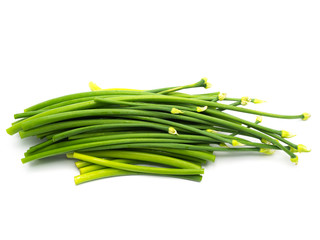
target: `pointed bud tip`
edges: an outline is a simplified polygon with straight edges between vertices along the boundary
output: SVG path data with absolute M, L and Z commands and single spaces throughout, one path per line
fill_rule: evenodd
M 271 142 L 263 138 L 261 140 L 262 143 L 266 144 L 271 145 Z
M 303 114 L 303 119 L 301 119 L 305 121 L 308 120 L 311 116 L 311 114 L 307 113 L 303 113 L 302 116 Z
M 243 146 L 245 145 L 241 143 L 236 140 L 232 140 L 232 145 L 235 146 Z
M 196 107 L 196 111 L 198 112 L 202 112 L 207 110 L 208 106 L 203 106 L 205 107 Z
M 206 129 L 207 132 L 212 133 L 216 133 L 218 132 L 212 129 Z
M 179 114 L 184 113 L 182 111 L 176 108 L 172 108 L 171 111 L 172 114 Z
M 296 166 L 298 163 L 298 156 L 294 156 L 296 157 L 290 159 L 292 163 L 293 162 Z
M 247 96 L 245 96 L 241 98 L 241 105 L 245 106 L 246 105 L 252 100 Z
M 273 154 L 275 151 L 276 150 L 271 149 L 261 148 L 260 151 L 262 153 L 269 155 Z
M 222 101 L 226 98 L 227 94 L 225 93 L 219 93 L 218 97 L 219 101 Z
M 175 128 L 171 127 L 169 127 L 168 132 L 168 133 L 173 135 L 177 135 L 178 133 Z
M 102 90 L 101 89 L 101 88 L 91 81 L 89 83 L 89 87 L 91 90 L 92 91 Z
M 290 138 L 295 136 L 297 136 L 287 131 L 283 130 L 282 129 L 281 136 L 281 137 L 286 138 Z
M 266 101 L 258 99 L 253 99 L 253 103 L 255 104 L 258 104 L 266 102 Z
M 228 147 L 229 146 L 224 143 L 220 143 L 219 146 L 223 147 L 228 148 Z
M 257 116 L 256 118 L 256 122 L 259 123 L 263 122 L 262 121 L 262 116 Z
M 67 158 L 73 158 L 74 154 L 75 153 L 68 153 L 66 154 Z
M 299 153 L 304 152 L 311 152 L 311 149 L 306 147 L 306 146 L 302 144 L 298 144 L 298 152 L 301 152 Z
M 205 83 L 203 85 L 205 89 L 207 89 L 211 87 L 212 85 L 209 83 L 207 78 L 202 78 L 201 80 Z

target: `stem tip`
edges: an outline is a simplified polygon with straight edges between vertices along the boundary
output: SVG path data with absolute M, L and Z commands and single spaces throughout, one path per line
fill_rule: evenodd
M 305 121 L 308 120 L 311 116 L 311 114 L 307 113 L 303 113 L 302 116 L 303 114 L 303 119 L 301 119 Z

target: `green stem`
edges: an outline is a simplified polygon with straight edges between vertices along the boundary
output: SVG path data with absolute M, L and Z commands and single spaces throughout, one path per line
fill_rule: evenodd
M 87 162 L 79 160 L 80 161 L 76 161 L 75 164 L 78 169 L 83 168 L 90 165 L 94 165 L 91 163 Z
M 175 106 L 168 104 L 167 105 L 161 104 L 161 106 L 150 103 L 132 102 L 124 101 L 114 100 L 111 98 L 95 98 L 94 100 L 95 102 L 103 104 L 109 106 L 112 104 L 123 106 L 124 105 L 133 107 L 130 109 L 138 109 L 141 107 L 146 109 L 157 110 L 159 110 L 158 109 L 154 107 L 160 107 L 168 109 L 169 108 L 170 109 Z M 182 110 L 185 110 L 197 112 L 197 107 L 195 106 L 180 106 L 178 107 Z
M 84 174 L 90 172 L 102 169 L 107 169 L 108 167 L 103 166 L 95 164 L 88 163 L 91 164 L 84 167 L 79 168 L 80 174 Z M 114 159 L 116 160 L 111 160 L 113 161 L 122 163 L 133 164 L 139 164 L 143 163 L 142 161 L 138 161 L 126 159 Z
M 25 112 L 31 111 L 38 110 L 51 105 L 70 100 L 73 100 L 86 97 L 106 96 L 113 95 L 113 96 L 120 95 L 150 95 L 154 94 L 150 92 L 140 91 L 133 91 L 113 90 L 102 90 L 100 91 L 95 91 L 85 92 L 67 95 L 60 97 L 51 99 L 37 104 L 25 109 Z
M 163 133 L 163 132 L 147 129 L 146 130 L 138 129 L 132 129 L 120 128 L 119 132 L 117 129 L 113 129 L 109 131 L 104 131 L 84 133 L 73 136 L 68 137 L 68 140 L 74 140 L 88 138 L 102 137 L 107 136 L 125 133 L 127 134 L 136 133 Z
M 200 87 L 204 87 L 207 88 L 207 80 L 205 79 L 201 79 L 201 80 L 193 84 L 191 84 L 183 86 L 176 87 L 169 89 L 164 90 L 157 93 L 164 94 L 169 94 L 167 93 L 178 91 L 184 89 Z
M 237 135 L 241 134 L 240 133 L 238 130 L 237 132 L 235 132 L 229 135 L 229 136 L 234 137 Z M 253 122 L 256 124 L 257 124 L 261 123 L 258 121 Z M 247 126 L 247 128 L 250 128 L 250 126 Z M 269 133 L 269 135 L 270 135 L 270 134 Z
M 106 169 L 106 167 L 100 165 L 92 164 L 81 168 L 79 168 L 80 174 L 84 174 L 90 172 L 102 169 Z M 132 164 L 134 163 L 130 162 L 130 159 L 128 162 L 124 162 L 127 163 Z
M 37 119 L 40 119 L 47 116 L 56 115 L 54 114 L 69 112 L 69 113 L 73 111 L 78 110 L 93 108 L 94 108 L 100 105 L 94 101 L 86 101 L 88 102 L 83 102 L 66 106 L 58 108 L 53 109 L 46 111 L 40 113 L 32 116 L 18 123 L 7 129 L 7 131 L 9 134 L 13 134 L 21 130 L 23 124 L 30 121 Z
M 164 94 L 172 93 L 179 90 L 191 88 L 200 87 L 208 87 L 207 82 L 207 81 L 205 78 L 193 84 L 190 84 L 182 86 L 170 87 L 155 89 L 151 90 L 147 90 L 147 92 L 157 93 Z
M 163 152 L 167 152 L 180 155 L 182 158 L 187 157 L 185 156 L 192 157 L 197 159 L 201 159 L 201 160 L 214 162 L 215 160 L 215 155 L 213 155 L 211 151 L 210 153 L 199 151 L 187 150 L 165 148 L 155 148 L 152 150 L 159 150 Z

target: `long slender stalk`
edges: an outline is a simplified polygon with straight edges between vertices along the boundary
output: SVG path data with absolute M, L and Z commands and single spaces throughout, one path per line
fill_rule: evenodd
M 93 165 L 93 164 L 88 162 L 79 160 L 80 161 L 76 161 L 75 164 L 78 169 L 88 166 Z
M 107 167 L 95 164 L 93 164 L 89 163 L 92 164 L 81 168 L 79 168 L 79 170 L 80 174 L 84 174 L 90 172 L 102 169 L 105 169 L 109 167 Z M 116 160 L 112 160 L 112 161 L 124 163 L 131 164 L 139 164 L 143 163 L 142 161 L 138 161 L 126 159 L 114 159 Z

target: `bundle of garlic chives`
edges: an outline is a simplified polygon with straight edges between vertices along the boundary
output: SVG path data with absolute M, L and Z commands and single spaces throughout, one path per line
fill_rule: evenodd
M 107 177 L 143 174 L 160 175 L 175 177 L 201 182 L 203 171 L 202 165 L 208 161 L 215 161 L 214 152 L 222 151 L 229 152 L 258 152 L 270 154 L 277 150 L 281 150 L 290 156 L 291 161 L 297 164 L 298 158 L 295 153 L 309 151 L 304 145 L 291 143 L 287 138 L 293 136 L 288 131 L 275 129 L 261 125 L 261 116 L 288 119 L 298 119 L 307 120 L 311 114 L 288 115 L 269 113 L 241 107 L 251 103 L 262 103 L 263 101 L 247 97 L 237 98 L 229 98 L 223 93 L 217 92 L 194 95 L 178 92 L 183 89 L 199 87 L 209 88 L 210 84 L 204 78 L 193 84 L 149 90 L 123 89 L 102 89 L 92 82 L 89 85 L 92 91 L 68 95 L 48 100 L 27 108 L 23 113 L 14 114 L 16 121 L 7 129 L 7 133 L 11 135 L 18 133 L 23 138 L 34 136 L 45 140 L 27 150 L 22 161 L 24 163 L 52 156 L 66 154 L 68 158 L 74 158 L 79 160 L 76 164 L 80 171 L 80 175 L 75 177 L 76 184 Z M 257 120 L 252 122 L 246 120 L 224 112 L 228 110 L 258 115 Z

